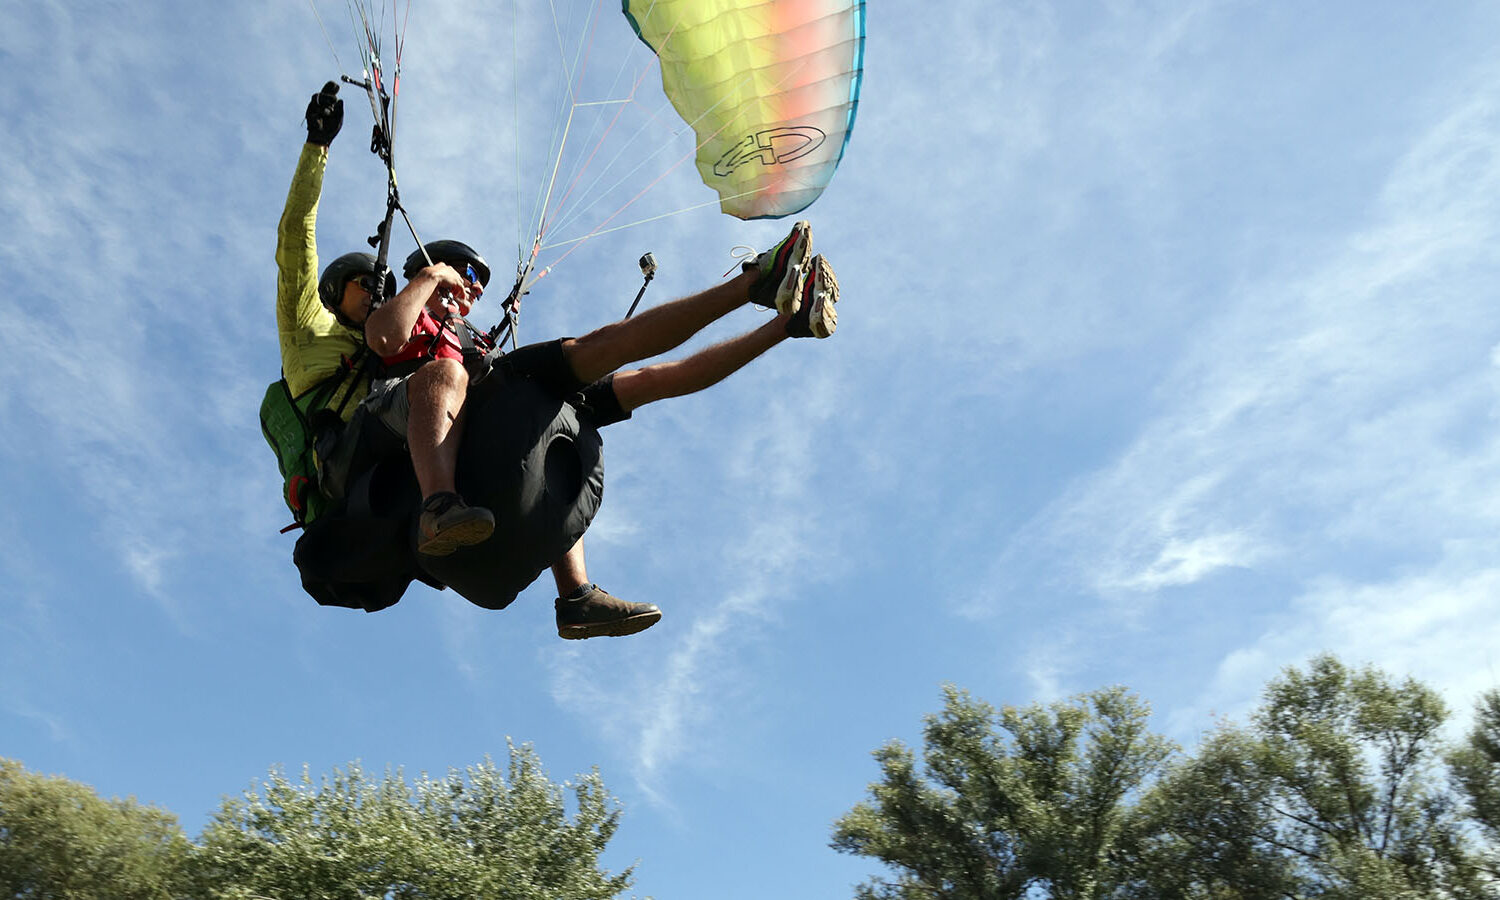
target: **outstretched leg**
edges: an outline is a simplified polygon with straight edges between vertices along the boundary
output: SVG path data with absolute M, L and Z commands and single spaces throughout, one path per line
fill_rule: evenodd
M 632 318 L 611 323 L 581 337 L 563 341 L 563 351 L 578 380 L 589 384 L 628 364 L 664 353 L 676 348 L 712 322 L 749 301 L 785 312 L 795 308 L 795 296 L 802 286 L 804 270 L 811 247 L 811 228 L 804 220 L 795 224 L 785 239 L 760 255 L 734 279 L 693 295 L 653 307 Z
M 618 373 L 608 382 L 622 411 L 628 413 L 648 403 L 701 391 L 719 382 L 788 337 L 828 337 L 836 328 L 837 281 L 823 256 L 798 262 L 793 270 L 785 264 L 798 244 L 805 254 L 806 225 L 800 222 L 784 242 L 759 257 L 756 264 L 728 283 L 648 311 L 638 319 L 616 323 L 563 345 L 566 360 L 580 378 L 591 375 L 595 382 L 625 363 L 671 350 L 712 321 L 747 301 L 780 308 L 780 316 L 751 331 L 681 359 Z M 657 606 L 619 600 L 588 581 L 581 538 L 552 568 L 559 596 L 555 603 L 559 636 L 571 639 L 632 634 L 654 625 L 662 616 Z M 780 269 L 780 273 L 764 278 L 759 265 Z
M 615 374 L 613 381 L 614 392 L 622 408 L 628 413 L 648 403 L 701 391 L 719 382 L 788 337 L 828 337 L 836 328 L 837 281 L 831 268 L 821 255 L 810 261 L 808 276 L 802 284 L 795 312 L 784 312 L 750 332 L 714 345 L 680 360 L 661 363 Z
M 646 309 L 636 316 L 608 324 L 579 337 L 563 341 L 563 351 L 579 380 L 586 383 L 595 381 L 627 364 L 667 352 L 682 344 L 712 322 L 748 302 L 748 288 L 759 276 L 752 270 L 699 293 Z
M 622 408 L 629 413 L 648 403 L 701 391 L 719 382 L 788 337 L 785 324 L 791 316 L 784 314 L 749 332 L 714 345 L 680 360 L 666 362 L 617 373 L 613 380 L 614 390 Z

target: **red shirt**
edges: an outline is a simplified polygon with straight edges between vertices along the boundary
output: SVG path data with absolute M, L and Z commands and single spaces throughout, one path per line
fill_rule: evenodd
M 447 358 L 463 362 L 462 349 L 454 332 L 448 328 L 444 328 L 424 307 L 413 327 L 411 337 L 394 354 L 381 358 L 387 366 L 422 358 L 442 359 Z

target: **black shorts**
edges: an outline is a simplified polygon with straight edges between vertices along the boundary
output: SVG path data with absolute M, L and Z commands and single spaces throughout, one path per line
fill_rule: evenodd
M 592 383 L 581 382 L 568 363 L 562 348 L 563 338 L 551 341 L 525 345 L 500 357 L 494 364 L 495 369 L 506 378 L 530 380 L 562 400 L 569 402 L 597 428 L 631 419 L 631 413 L 623 408 L 614 390 L 612 374 Z

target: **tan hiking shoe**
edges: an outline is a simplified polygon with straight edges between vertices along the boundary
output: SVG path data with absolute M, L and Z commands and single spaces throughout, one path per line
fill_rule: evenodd
M 627 602 L 611 595 L 594 585 L 579 599 L 558 598 L 555 602 L 556 618 L 559 637 L 573 640 L 604 636 L 624 636 L 634 634 L 649 628 L 661 619 L 661 611 L 653 604 Z
M 477 544 L 489 538 L 495 530 L 495 519 L 490 511 L 482 507 L 469 506 L 454 492 L 439 492 L 432 495 L 424 501 L 419 520 L 418 553 L 431 556 L 447 556 L 461 547 Z

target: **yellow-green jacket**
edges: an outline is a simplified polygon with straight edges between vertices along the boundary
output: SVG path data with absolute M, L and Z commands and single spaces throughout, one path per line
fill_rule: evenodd
M 362 333 L 339 324 L 332 313 L 323 306 L 317 293 L 319 273 L 315 234 L 316 215 L 327 158 L 327 147 L 306 143 L 302 150 L 279 225 L 276 258 L 278 268 L 277 317 L 283 373 L 294 396 L 299 396 L 336 372 L 363 345 Z M 337 410 L 342 403 L 342 417 L 347 420 L 368 390 L 368 379 L 359 378 L 342 387 L 327 405 Z

